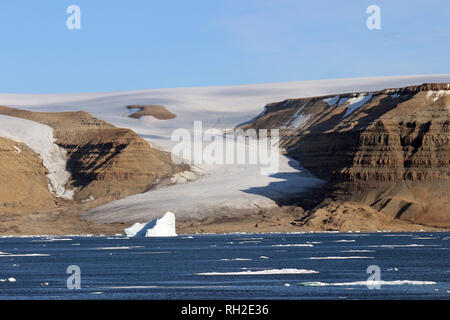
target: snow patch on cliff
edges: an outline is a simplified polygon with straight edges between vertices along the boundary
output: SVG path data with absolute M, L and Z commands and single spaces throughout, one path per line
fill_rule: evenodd
M 330 106 L 332 106 L 338 102 L 340 98 L 339 94 L 338 96 L 337 96 L 330 98 L 323 99 L 323 101 L 327 103 Z
M 450 95 L 450 91 L 448 90 L 440 90 L 438 91 L 428 91 L 427 94 L 427 98 L 430 99 L 430 98 L 434 101 L 436 101 L 442 97 L 446 95 Z
M 53 129 L 46 125 L 32 121 L 4 115 L 0 115 L 0 136 L 25 144 L 42 158 L 43 164 L 49 172 L 47 176 L 50 180 L 49 190 L 57 197 L 65 199 L 72 199 L 74 192 L 73 190 L 66 190 L 65 187 L 71 176 L 67 169 L 67 157 L 64 149 L 54 143 L 56 139 L 53 136 Z
M 358 95 L 358 96 L 351 98 L 347 101 L 348 105 L 345 113 L 343 117 L 345 118 L 356 110 L 360 108 L 366 104 L 372 97 L 372 94 L 367 94 L 369 95 L 363 94 Z

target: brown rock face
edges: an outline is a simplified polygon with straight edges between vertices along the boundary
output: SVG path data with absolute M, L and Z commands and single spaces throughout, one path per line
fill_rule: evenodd
M 57 139 L 56 143 L 67 151 L 68 161 L 68 168 L 72 176 L 69 188 L 76 189 L 74 200 L 79 203 L 85 203 L 89 208 L 113 200 L 119 199 L 129 195 L 143 192 L 150 188 L 160 180 L 171 176 L 177 172 L 186 170 L 188 166 L 177 166 L 171 160 L 170 154 L 151 148 L 147 142 L 131 130 L 127 129 L 117 128 L 84 112 L 57 112 L 53 113 L 41 112 L 32 112 L 4 107 L 0 107 L 0 114 L 14 116 L 42 123 L 54 127 L 54 134 Z
M 0 171 L 0 212 L 5 213 L 19 213 L 25 210 L 33 211 L 38 208 L 49 210 L 56 208 L 56 200 L 49 191 L 48 186 L 50 182 L 46 176 L 47 172 L 45 167 L 42 165 L 42 161 L 37 154 L 36 154 L 24 144 L 0 137 L 0 160 L 1 168 L 6 168 Z
M 157 119 L 162 120 L 169 120 L 177 117 L 176 116 L 176 115 L 170 112 L 165 106 L 157 105 L 131 105 L 126 107 L 128 108 L 126 109 L 132 110 L 137 109 L 137 111 L 129 115 L 129 117 L 133 118 L 138 119 L 144 116 L 151 116 Z
M 279 128 L 282 144 L 291 156 L 299 160 L 303 166 L 319 177 L 328 181 L 329 196 L 340 201 L 352 201 L 374 209 L 392 219 L 400 219 L 429 225 L 450 226 L 450 135 L 449 131 L 450 111 L 450 84 L 428 84 L 397 89 L 387 89 L 383 91 L 288 100 L 266 106 L 266 113 L 243 128 Z

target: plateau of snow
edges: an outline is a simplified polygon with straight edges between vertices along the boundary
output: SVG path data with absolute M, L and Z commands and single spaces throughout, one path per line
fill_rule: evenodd
M 37 95 L 33 94 L 0 94 L 0 104 L 35 111 L 86 111 L 101 119 L 120 127 L 130 128 L 149 142 L 153 147 L 168 151 L 176 144 L 170 138 L 173 131 L 179 128 L 192 129 L 194 121 L 202 121 L 203 129 L 214 128 L 226 131 L 255 117 L 263 112 L 266 104 L 291 98 L 300 98 L 324 95 L 338 95 L 350 92 L 366 92 L 390 88 L 421 84 L 425 82 L 450 82 L 450 75 L 421 75 L 419 76 L 404 76 L 324 80 L 237 86 L 160 89 L 123 92 Z M 178 184 L 115 201 L 94 209 L 85 214 L 84 218 L 104 222 L 125 222 L 148 221 L 161 216 L 168 211 L 175 212 L 177 219 L 188 218 L 199 218 L 212 215 L 238 214 L 244 210 L 276 206 L 278 200 L 295 196 L 302 192 L 318 186 L 323 182 L 311 175 L 295 161 L 281 154 L 278 173 L 270 175 L 261 175 L 259 165 L 199 165 L 193 172 L 201 172 L 200 177 L 188 183 Z M 177 117 L 170 120 L 159 120 L 147 115 L 139 119 L 130 118 L 126 105 L 163 105 Z M 300 117 L 295 125 L 299 125 L 307 119 Z M 333 98 L 329 103 L 336 103 Z
M 65 150 L 54 143 L 56 139 L 53 136 L 53 129 L 47 125 L 24 119 L 4 115 L 0 115 L 0 136 L 25 144 L 42 158 L 43 164 L 49 172 L 47 176 L 50 180 L 49 190 L 56 196 L 66 199 L 72 199 L 73 194 L 73 190 L 66 190 L 65 187 L 71 176 L 66 168 L 67 164 L 67 159 Z M 15 146 L 15 151 L 19 153 L 22 151 Z
M 450 74 L 445 75 L 425 75 L 340 79 L 306 81 L 233 86 L 211 87 L 198 87 L 98 93 L 58 94 L 0 94 L 0 104 L 32 111 L 72 111 L 81 110 L 86 111 L 101 119 L 120 127 L 130 128 L 154 144 L 159 144 L 166 148 L 169 143 L 172 131 L 177 128 L 192 128 L 194 120 L 202 120 L 204 127 L 222 128 L 227 129 L 249 120 L 260 114 L 266 104 L 292 98 L 301 98 L 324 95 L 336 95 L 352 92 L 366 92 L 390 88 L 421 84 L 425 82 L 450 82 Z M 164 105 L 168 110 L 176 115 L 176 119 L 161 121 L 149 116 L 138 119 L 129 118 L 129 110 L 124 106 L 144 104 Z

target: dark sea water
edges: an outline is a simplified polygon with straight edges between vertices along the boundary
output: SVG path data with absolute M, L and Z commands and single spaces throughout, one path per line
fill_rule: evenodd
M 247 234 L 179 236 L 174 238 L 83 237 L 75 236 L 52 237 L 0 238 L 0 299 L 450 299 L 450 233 L 305 233 L 301 234 Z M 68 277 L 67 268 L 72 265 L 78 266 L 80 270 L 80 289 L 68 289 L 67 284 Z M 367 268 L 372 265 L 380 269 L 379 278 L 367 272 Z M 370 276 L 380 282 L 366 282 Z M 379 290 L 372 287 L 380 283 Z M 77 283 L 71 278 L 70 284 Z

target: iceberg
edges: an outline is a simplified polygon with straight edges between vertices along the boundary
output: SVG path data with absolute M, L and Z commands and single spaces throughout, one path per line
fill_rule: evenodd
M 146 225 L 151 224 L 149 223 L 136 223 L 134 224 L 128 228 L 124 229 L 124 231 L 127 237 L 144 236 L 146 231 L 145 229 Z
M 147 229 L 145 236 L 148 237 L 164 237 L 177 236 L 175 228 L 175 216 L 172 212 L 167 212 L 162 218 L 153 220 L 152 222 L 154 222 L 155 226 L 151 228 Z
M 155 219 L 148 223 L 136 223 L 128 228 L 124 229 L 124 231 L 127 237 L 166 237 L 177 236 L 175 229 L 175 215 L 171 212 L 167 212 L 162 218 Z

